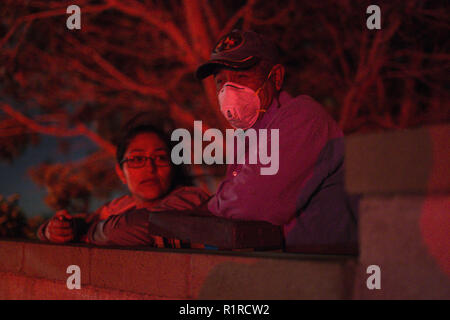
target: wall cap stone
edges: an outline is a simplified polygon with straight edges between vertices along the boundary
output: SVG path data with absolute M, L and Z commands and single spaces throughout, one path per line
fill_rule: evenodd
M 346 188 L 349 193 L 356 194 L 383 194 L 408 193 L 417 194 L 430 193 L 437 194 L 450 192 L 450 169 L 448 165 L 450 161 L 450 125 L 445 124 L 413 129 L 406 129 L 380 133 L 358 134 L 346 136 L 345 159 L 345 172 Z
M 17 266 L 18 260 L 11 265 L 0 263 L 0 272 L 9 272 L 27 278 L 53 280 L 64 284 L 67 279 L 66 268 L 72 264 L 80 265 L 82 286 L 89 286 L 103 290 L 124 291 L 141 295 L 175 299 L 215 299 L 219 298 L 234 299 L 240 298 L 243 292 L 247 292 L 248 298 L 275 299 L 297 299 L 324 298 L 335 299 L 350 298 L 352 286 L 348 268 L 353 268 L 357 257 L 344 255 L 318 255 L 275 252 L 245 252 L 187 249 L 176 249 L 99 247 L 82 244 L 53 244 L 27 240 L 21 241 L 9 239 L 0 239 L 0 261 L 4 261 L 5 255 L 16 256 L 7 247 L 23 247 L 24 257 L 20 261 L 21 265 Z M 245 284 L 234 280 L 235 277 L 246 280 Z M 258 290 L 260 283 L 266 283 Z

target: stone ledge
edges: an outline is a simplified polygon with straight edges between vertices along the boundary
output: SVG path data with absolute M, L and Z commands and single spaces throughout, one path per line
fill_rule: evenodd
M 450 170 L 448 165 L 450 161 L 450 125 L 438 125 L 428 127 L 380 133 L 346 136 L 345 159 L 346 188 L 349 193 L 358 194 L 384 194 L 407 193 L 424 193 L 441 194 L 450 192 Z
M 188 292 L 190 265 L 190 256 L 173 253 L 163 253 L 144 251 L 131 251 L 97 248 L 90 249 L 91 259 L 91 263 L 90 272 L 92 285 L 101 288 L 110 288 L 151 295 L 175 298 L 189 298 Z
M 44 245 L 37 243 L 24 243 L 24 256 L 22 268 L 22 273 L 30 277 L 43 278 L 51 280 L 59 280 L 66 281 L 68 275 L 65 271 L 69 265 L 78 265 L 81 270 L 89 270 L 90 265 L 88 249 L 78 247 L 70 247 L 70 249 L 62 245 L 56 246 L 48 245 Z M 89 274 L 90 273 L 82 272 L 81 281 L 82 285 L 90 283 Z
M 11 273 L 0 272 L 0 300 L 87 300 L 163 300 L 162 297 L 148 295 L 118 290 L 98 288 L 84 284 L 80 290 L 67 290 L 65 281 L 50 280 L 30 277 Z
M 354 260 L 348 260 L 286 260 L 247 258 L 216 257 L 207 255 L 195 255 L 190 258 L 193 272 L 190 285 L 190 296 L 202 299 L 236 299 L 240 300 L 253 299 L 293 300 L 304 299 L 349 299 L 351 294 L 353 278 L 347 276 L 353 274 Z
M 86 287 L 104 292 L 125 292 L 147 298 L 188 299 L 342 299 L 351 297 L 352 279 L 348 277 L 355 263 L 355 258 L 346 256 L 302 255 L 275 253 L 250 253 L 205 251 L 201 253 L 194 250 L 165 250 L 136 248 L 132 250 L 124 248 L 119 249 L 92 247 L 85 245 L 61 245 L 0 240 L 0 262 L 10 259 L 11 263 L 0 263 L 0 272 L 10 273 L 19 279 L 19 287 L 25 288 L 27 279 L 32 279 L 33 288 L 52 288 L 61 292 L 51 295 L 47 290 L 42 296 L 67 297 L 65 282 L 68 276 L 65 269 L 72 264 L 78 264 L 81 269 L 82 288 Z M 39 299 L 39 292 L 11 291 L 11 277 L 0 279 L 0 290 L 10 290 L 1 294 L 13 299 L 23 296 Z M 12 252 L 16 250 L 25 252 L 22 260 Z M 45 285 L 36 284 L 38 280 L 47 281 Z
M 25 244 L 24 242 L 6 241 L 0 241 L 0 271 L 9 272 L 13 272 L 18 273 L 22 271 L 23 265 L 23 253 Z
M 449 243 L 450 221 L 449 215 L 450 201 L 450 196 L 400 196 L 366 196 L 361 203 L 359 224 L 360 244 L 360 255 L 358 263 L 354 294 L 354 298 L 359 299 L 450 299 L 450 258 Z M 369 276 L 365 271 L 369 265 L 378 265 L 381 270 L 381 290 L 367 290 L 366 281 Z

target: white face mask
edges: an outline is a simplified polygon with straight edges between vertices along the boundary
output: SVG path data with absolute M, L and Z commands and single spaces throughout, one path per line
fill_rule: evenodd
M 265 112 L 265 110 L 261 108 L 261 104 L 258 93 L 272 74 L 272 70 L 271 70 L 261 86 L 255 91 L 248 87 L 232 82 L 226 82 L 221 89 L 218 95 L 218 98 L 221 112 L 233 127 L 237 129 L 241 129 L 245 130 L 253 126 L 258 118 L 260 112 Z
M 221 112 L 234 128 L 247 129 L 251 127 L 256 121 L 261 110 L 260 108 L 261 104 L 258 94 L 250 88 L 233 82 L 226 82 L 221 89 L 218 95 L 218 98 Z

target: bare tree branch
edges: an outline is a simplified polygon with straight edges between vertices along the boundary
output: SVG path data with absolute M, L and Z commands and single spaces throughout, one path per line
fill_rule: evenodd
M 111 154 L 115 154 L 115 147 L 109 142 L 100 137 L 99 135 L 94 132 L 90 130 L 83 124 L 78 124 L 74 129 L 56 127 L 54 126 L 43 126 L 38 123 L 32 119 L 25 116 L 21 113 L 15 110 L 10 106 L 1 102 L 0 107 L 4 112 L 18 121 L 33 131 L 43 134 L 62 137 L 87 136 L 100 147 L 105 150 Z
M 13 25 L 8 32 L 0 41 L 0 47 L 1 49 L 14 33 L 19 26 L 24 23 L 29 23 L 39 19 L 43 19 L 57 16 L 66 15 L 66 7 L 63 8 L 46 11 L 30 14 L 19 18 Z M 109 3 L 104 5 L 95 5 L 83 7 L 83 13 L 96 13 L 104 11 L 110 8 Z

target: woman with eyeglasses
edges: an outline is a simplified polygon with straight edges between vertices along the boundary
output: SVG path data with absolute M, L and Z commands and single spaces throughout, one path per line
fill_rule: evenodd
M 44 241 L 59 243 L 78 241 L 102 245 L 148 245 L 158 247 L 182 247 L 187 245 L 176 239 L 168 239 L 153 235 L 148 232 L 148 221 L 141 212 L 155 212 L 193 209 L 207 202 L 210 196 L 199 188 L 191 186 L 191 182 L 183 167 L 173 165 L 170 160 L 171 142 L 161 131 L 150 125 L 136 125 L 128 130 L 118 143 L 116 153 L 116 172 L 121 181 L 127 186 L 130 194 L 116 199 L 106 204 L 91 214 L 69 215 L 65 210 L 57 212 L 54 217 L 42 225 L 38 231 L 38 238 Z M 126 224 L 133 219 L 141 219 L 130 228 Z

